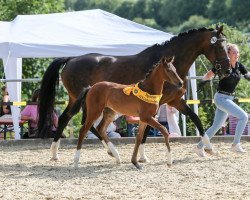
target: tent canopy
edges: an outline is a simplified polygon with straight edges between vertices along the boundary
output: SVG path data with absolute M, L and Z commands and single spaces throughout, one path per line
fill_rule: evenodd
M 64 57 L 82 55 L 88 53 L 100 53 L 112 55 L 128 55 L 135 54 L 156 43 L 161 43 L 172 38 L 171 34 L 156 30 L 122 18 L 99 9 L 94 10 L 90 10 L 74 12 L 36 15 L 20 15 L 10 22 L 0 22 L 0 56 L 3 60 L 5 73 L 7 79 L 21 79 L 22 71 L 22 58 L 57 57 Z M 8 82 L 7 85 L 11 101 L 21 101 L 21 82 Z M 18 127 L 18 117 L 20 113 L 20 108 L 12 106 L 12 114 L 14 123 L 16 139 L 20 138 Z
M 156 43 L 161 43 L 170 39 L 172 35 L 125 19 L 99 9 L 91 10 L 74 12 L 36 15 L 21 15 L 16 17 L 10 24 L 9 37 L 6 37 L 9 43 L 9 48 L 12 57 L 22 58 L 39 57 L 52 57 L 75 56 L 92 52 L 95 53 L 101 53 L 113 55 L 123 55 L 134 54 Z

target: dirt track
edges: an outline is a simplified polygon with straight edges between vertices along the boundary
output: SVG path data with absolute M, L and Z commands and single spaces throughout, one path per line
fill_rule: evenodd
M 79 169 L 75 170 L 71 164 L 73 160 L 75 149 L 71 148 L 64 149 L 60 149 L 60 162 L 54 162 L 49 161 L 50 154 L 49 149 L 42 149 L 42 148 L 30 150 L 26 148 L 1 148 L 0 153 L 0 199 L 33 199 L 31 200 L 42 199 L 48 200 L 55 199 L 61 200 L 68 199 L 112 199 L 116 200 L 123 199 L 146 199 L 150 200 L 159 199 L 204 199 L 250 199 L 250 142 L 244 142 L 243 145 L 249 152 L 241 156 L 233 154 L 228 150 L 230 144 L 226 143 L 214 144 L 220 153 L 218 157 L 209 157 L 202 160 L 192 153 L 193 144 L 186 144 L 172 143 L 171 146 L 173 151 L 174 163 L 173 167 L 169 168 L 166 165 L 165 153 L 166 149 L 165 144 L 148 144 L 146 147 L 147 154 L 151 162 L 143 165 L 143 170 L 138 171 L 130 162 L 133 145 L 121 145 L 117 146 L 122 159 L 122 164 L 117 166 L 114 160 L 108 156 L 102 146 L 98 145 L 86 145 L 82 151 Z

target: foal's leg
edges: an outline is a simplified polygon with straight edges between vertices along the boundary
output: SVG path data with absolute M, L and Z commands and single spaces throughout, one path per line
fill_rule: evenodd
M 140 121 L 139 126 L 139 131 L 136 137 L 136 138 L 133 154 L 131 160 L 131 161 L 135 166 L 138 169 L 142 169 L 142 168 L 139 164 L 137 160 L 137 156 L 139 147 L 141 143 L 145 129 L 147 125 L 148 124 L 141 122 L 143 121 Z
M 62 114 L 59 118 L 58 125 L 56 132 L 56 135 L 51 145 L 51 147 L 50 149 L 52 154 L 52 158 L 49 160 L 55 160 L 53 161 L 59 160 L 58 151 L 59 146 L 60 142 L 60 139 L 62 135 L 63 131 L 72 117 L 72 116 L 69 115 L 68 112 L 70 108 L 73 103 L 71 99 L 70 98 L 69 103 L 66 108 Z
M 152 117 L 145 119 L 140 119 L 142 120 L 146 123 L 153 127 L 157 129 L 161 132 L 165 139 L 165 141 L 167 148 L 167 165 L 170 166 L 172 165 L 172 158 L 170 146 L 169 141 L 169 133 L 167 129 L 157 121 L 156 121 L 154 117 Z
M 107 149 L 108 154 L 115 157 L 116 159 L 116 163 L 119 164 L 121 163 L 121 160 L 118 152 L 115 148 L 113 144 L 109 139 L 106 132 L 108 127 L 110 123 L 114 121 L 116 113 L 112 110 L 108 108 L 105 108 L 103 112 L 103 117 L 101 121 L 97 127 L 97 131 L 99 132 L 101 137 L 103 138 L 102 142 L 103 144 Z
M 82 146 L 82 143 L 87 134 L 87 132 L 93 124 L 94 120 L 90 121 L 86 121 L 86 122 L 81 128 L 79 132 L 79 134 L 77 146 L 77 150 L 75 154 L 74 161 L 74 167 L 77 168 L 78 168 L 78 165 L 80 157 L 80 150 Z
M 148 125 L 147 125 L 144 132 L 142 141 L 139 147 L 139 153 L 140 157 L 138 161 L 142 163 L 146 163 L 150 161 L 149 160 L 145 153 L 145 144 L 148 133 L 149 135 L 150 129 L 151 127 Z

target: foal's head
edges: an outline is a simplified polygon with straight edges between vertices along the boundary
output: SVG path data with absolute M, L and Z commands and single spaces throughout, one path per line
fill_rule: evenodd
M 161 67 L 163 77 L 165 81 L 169 83 L 178 87 L 182 87 L 183 85 L 183 81 L 179 76 L 176 71 L 176 69 L 173 64 L 174 58 L 175 57 L 162 57 L 159 63 L 159 66 L 157 67 Z

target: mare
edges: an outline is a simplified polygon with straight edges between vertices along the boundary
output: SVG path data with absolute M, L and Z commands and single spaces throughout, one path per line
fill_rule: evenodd
M 217 27 L 214 29 L 203 28 L 191 30 L 180 34 L 161 44 L 156 44 L 135 55 L 125 56 L 110 56 L 92 53 L 76 57 L 58 58 L 53 61 L 45 72 L 41 85 L 41 92 L 39 106 L 39 119 L 38 126 L 41 139 L 47 137 L 49 117 L 53 111 L 57 84 L 59 79 L 59 70 L 63 67 L 61 74 L 62 81 L 68 92 L 69 98 L 69 102 L 65 110 L 59 118 L 59 124 L 57 130 L 56 136 L 53 141 L 51 147 L 53 153 L 52 157 L 53 161 L 58 159 L 58 149 L 61 135 L 64 129 L 72 117 L 68 112 L 81 92 L 83 88 L 101 81 L 108 81 L 123 84 L 131 84 L 136 83 L 144 78 L 149 69 L 163 56 L 171 56 L 175 55 L 174 65 L 179 76 L 184 82 L 184 87 L 179 88 L 172 84 L 165 82 L 163 90 L 163 95 L 161 99 L 160 104 L 168 103 L 170 106 L 174 107 L 182 113 L 190 117 L 198 129 L 201 135 L 205 137 L 202 124 L 199 118 L 186 103 L 181 97 L 185 92 L 187 81 L 186 77 L 192 64 L 199 55 L 204 54 L 209 61 L 220 71 L 223 76 L 227 75 L 230 64 L 227 54 L 226 45 L 226 39 L 222 32 L 223 26 Z M 109 109 L 105 109 L 103 120 L 101 121 L 99 130 L 104 130 L 113 119 L 115 113 Z M 142 143 L 141 159 L 144 160 L 145 156 L 143 150 L 149 128 L 147 126 Z
M 157 121 L 154 117 L 159 107 L 159 102 L 162 95 L 163 85 L 165 81 L 177 87 L 178 88 L 183 86 L 183 82 L 178 75 L 175 68 L 172 63 L 173 58 L 169 58 L 163 57 L 153 68 L 143 81 L 141 81 L 135 86 L 130 86 L 104 81 L 96 83 L 89 89 L 84 88 L 82 93 L 79 96 L 69 113 L 70 115 L 74 115 L 79 111 L 82 106 L 83 110 L 83 120 L 84 122 L 80 130 L 78 140 L 77 149 L 74 160 L 75 167 L 77 168 L 80 157 L 80 150 L 82 146 L 82 142 L 86 135 L 88 130 L 92 127 L 94 122 L 99 118 L 105 108 L 107 107 L 115 112 L 125 115 L 140 116 L 139 128 L 139 132 L 136 137 L 136 141 L 131 161 L 139 170 L 142 167 L 138 164 L 137 157 L 138 150 L 142 140 L 146 126 L 149 125 L 160 130 L 165 139 L 165 141 L 167 148 L 167 164 L 171 167 L 172 161 L 169 140 L 169 134 L 166 128 Z M 105 130 L 104 132 L 100 132 L 101 136 L 102 137 L 114 156 L 116 157 L 117 163 L 121 163 L 120 158 L 118 153 L 108 138 Z

